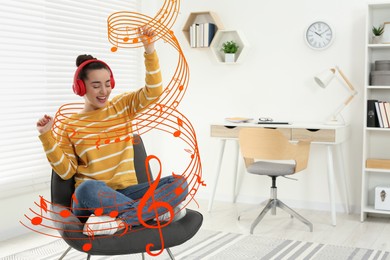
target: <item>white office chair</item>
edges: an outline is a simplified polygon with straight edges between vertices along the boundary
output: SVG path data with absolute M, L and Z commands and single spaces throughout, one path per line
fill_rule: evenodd
M 277 198 L 276 177 L 291 175 L 300 171 L 304 170 L 307 166 L 309 155 L 310 145 L 310 141 L 300 141 L 296 144 L 290 143 L 286 137 L 281 132 L 276 129 L 258 128 L 242 128 L 239 133 L 239 142 L 242 155 L 244 159 L 247 172 L 258 175 L 266 175 L 272 178 L 271 196 L 265 207 L 252 224 L 250 230 L 251 235 L 256 226 L 270 209 L 272 214 L 276 215 L 276 207 L 279 207 L 308 226 L 311 232 L 313 231 L 313 224 L 293 210 Z

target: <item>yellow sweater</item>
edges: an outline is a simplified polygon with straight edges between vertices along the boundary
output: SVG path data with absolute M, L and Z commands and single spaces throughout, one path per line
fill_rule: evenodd
M 133 159 L 134 155 L 131 137 L 133 132 L 130 120 L 137 112 L 155 101 L 162 92 L 162 81 L 158 57 L 156 52 L 150 54 L 144 54 L 146 71 L 145 86 L 137 91 L 124 93 L 114 97 L 104 108 L 81 114 L 74 114 L 63 122 L 58 140 L 54 139 L 51 130 L 39 136 L 48 159 L 52 167 L 62 179 L 69 179 L 75 176 L 76 187 L 85 180 L 93 179 L 103 181 L 113 189 L 122 189 L 138 183 L 135 172 Z

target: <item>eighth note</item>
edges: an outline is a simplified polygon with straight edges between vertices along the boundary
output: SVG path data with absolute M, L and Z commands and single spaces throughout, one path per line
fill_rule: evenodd
M 175 137 L 179 137 L 181 134 L 181 128 L 183 125 L 183 121 L 179 118 L 177 118 L 177 122 L 179 129 L 173 133 L 174 138 Z
M 47 205 L 43 197 L 41 195 L 40 198 L 40 216 L 34 217 L 35 218 L 31 219 L 31 223 L 34 225 L 40 225 L 42 222 L 42 213 L 43 215 L 42 210 L 44 210 L 47 214 Z

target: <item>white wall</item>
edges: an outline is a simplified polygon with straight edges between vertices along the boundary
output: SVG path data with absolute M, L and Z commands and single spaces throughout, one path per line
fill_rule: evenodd
M 239 2 L 231 0 L 188 0 L 182 2 L 179 16 L 173 29 L 182 47 L 190 67 L 190 81 L 188 91 L 179 108 L 191 121 L 196 128 L 202 162 L 204 178 L 208 186 L 198 191 L 198 197 L 209 198 L 214 179 L 219 141 L 210 137 L 209 125 L 213 122 L 222 122 L 225 117 L 234 116 L 243 116 L 256 118 L 266 116 L 279 120 L 314 122 L 323 122 L 349 94 L 341 81 L 335 81 L 325 90 L 318 87 L 313 80 L 314 75 L 335 65 L 339 66 L 355 86 L 359 93 L 350 106 L 343 111 L 343 116 L 351 125 L 351 134 L 348 142 L 343 147 L 345 163 L 352 202 L 355 212 L 359 211 L 360 205 L 363 111 L 363 91 L 365 20 L 367 1 L 358 0 L 339 0 L 321 1 L 317 0 L 275 1 L 248 0 Z M 218 14 L 226 30 L 237 30 L 248 43 L 248 52 L 240 64 L 228 65 L 218 63 L 210 49 L 192 49 L 184 37 L 182 30 L 190 12 L 212 11 Z M 308 169 L 296 175 L 298 182 L 282 179 L 278 180 L 279 196 L 292 206 L 328 210 L 329 196 L 327 180 L 326 147 L 313 144 Z M 332 46 L 325 51 L 315 51 L 309 48 L 304 41 L 304 30 L 312 21 L 324 20 L 332 25 L 336 35 Z M 269 196 L 270 180 L 265 177 L 251 176 L 245 172 L 238 201 L 257 202 Z M 220 181 L 217 189 L 216 200 L 231 200 L 233 177 L 233 143 L 227 143 L 228 153 L 224 161 Z M 158 47 L 162 68 L 175 67 L 177 62 L 172 57 L 169 44 L 160 43 Z M 144 3 L 145 12 L 152 17 L 160 6 L 162 1 Z M 337 191 L 336 198 L 339 210 L 345 210 L 342 206 L 345 197 Z M 166 144 L 161 153 L 174 154 Z M 170 80 L 170 74 L 164 74 L 165 81 Z M 340 178 L 336 174 L 336 181 L 340 184 Z
M 227 116 L 245 116 L 257 118 L 261 116 L 268 116 L 278 120 L 322 122 L 348 94 L 339 83 L 333 82 L 332 86 L 325 91 L 314 84 L 313 75 L 336 64 L 340 66 L 359 91 L 359 95 L 343 113 L 344 117 L 351 125 L 352 131 L 349 141 L 344 147 L 345 162 L 350 186 L 350 196 L 357 212 L 360 207 L 361 161 L 363 106 L 364 40 L 366 0 L 330 0 L 326 1 L 312 0 L 279 0 L 270 1 L 248 0 L 241 1 L 227 0 L 186 0 L 181 2 L 180 14 L 173 29 L 183 49 L 190 67 L 190 82 L 188 90 L 179 108 L 191 121 L 196 130 L 203 167 L 203 174 L 207 187 L 200 189 L 197 195 L 200 198 L 209 198 L 215 172 L 218 147 L 218 140 L 209 137 L 209 123 L 221 121 Z M 190 13 L 197 11 L 213 11 L 218 14 L 224 25 L 225 29 L 238 30 L 248 43 L 248 52 L 241 64 L 227 65 L 218 63 L 210 49 L 191 49 L 183 36 L 182 29 Z M 313 145 L 308 169 L 296 175 L 299 181 L 279 180 L 279 196 L 292 206 L 327 210 L 329 200 L 327 184 L 326 152 L 323 146 Z M 11 235 L 13 230 L 18 230 L 13 233 L 30 232 L 19 224 L 19 220 L 24 220 L 23 214 L 27 212 L 40 195 L 49 198 L 47 189 L 33 193 L 1 200 L 1 208 L 8 212 L 1 214 L 0 228 L 1 240 Z M 324 19 L 333 25 L 337 37 L 330 48 L 320 52 L 314 51 L 307 47 L 303 39 L 304 30 L 313 20 Z M 258 202 L 269 195 L 269 178 L 253 176 L 244 173 L 239 201 Z M 229 151 L 224 162 L 216 199 L 228 201 L 231 197 L 231 190 L 233 178 L 233 154 Z M 168 140 L 154 139 L 148 138 L 147 143 L 151 151 L 164 156 L 163 164 L 169 159 L 167 167 L 175 164 L 177 149 L 173 149 Z M 158 49 L 166 83 L 170 78 L 170 69 L 175 67 L 176 57 L 168 44 L 158 43 Z M 143 1 L 145 12 L 152 17 L 163 1 L 157 0 Z M 342 202 L 343 197 L 337 192 L 336 198 L 338 205 Z M 233 144 L 228 142 L 227 149 L 232 150 Z

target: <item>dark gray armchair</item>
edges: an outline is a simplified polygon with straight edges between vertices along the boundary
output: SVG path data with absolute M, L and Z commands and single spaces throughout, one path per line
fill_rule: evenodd
M 61 236 L 70 247 L 64 253 L 60 258 L 61 260 L 72 248 L 83 252 L 83 245 L 87 242 L 92 242 L 92 249 L 87 252 L 87 259 L 90 259 L 91 255 L 117 255 L 141 253 L 144 260 L 144 252 L 146 252 L 146 245 L 151 243 L 155 245 L 151 250 L 161 250 L 162 246 L 158 229 L 152 229 L 141 226 L 135 227 L 122 236 L 113 236 L 95 239 L 88 241 L 88 237 L 82 234 L 83 224 L 74 214 L 66 218 L 61 217 L 58 213 L 64 209 L 63 207 L 70 207 L 74 188 L 74 180 L 62 180 L 53 170 L 51 182 L 51 191 L 52 211 L 57 213 L 52 214 L 52 219 Z M 203 216 L 199 212 L 188 209 L 185 217 L 162 228 L 162 232 L 164 240 L 164 246 L 172 260 L 174 257 L 169 248 L 179 245 L 190 239 L 197 233 L 201 226 L 203 221 Z M 139 182 L 147 182 L 145 160 L 147 156 L 141 137 L 140 142 L 134 145 L 134 152 L 135 156 L 134 160 L 137 177 Z

